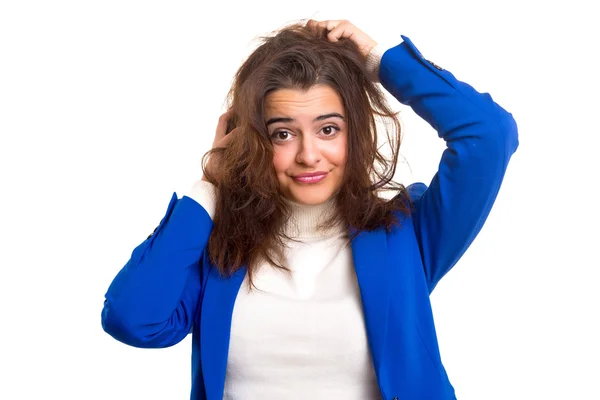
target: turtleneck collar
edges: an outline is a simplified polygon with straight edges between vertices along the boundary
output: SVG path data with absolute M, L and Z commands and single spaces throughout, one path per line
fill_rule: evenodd
M 291 215 L 284 228 L 284 232 L 290 237 L 295 239 L 322 238 L 331 237 L 347 231 L 339 219 L 335 225 L 318 230 L 318 224 L 326 220 L 331 214 L 336 212 L 336 202 L 333 196 L 323 203 L 315 205 L 306 205 L 298 203 L 286 198 L 283 198 L 290 208 Z

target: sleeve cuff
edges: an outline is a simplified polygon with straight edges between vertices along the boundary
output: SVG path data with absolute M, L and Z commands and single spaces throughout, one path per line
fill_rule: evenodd
M 366 66 L 369 77 L 373 82 L 380 82 L 379 75 L 379 69 L 381 61 L 383 55 L 387 50 L 400 44 L 403 40 L 398 43 L 397 39 L 389 39 L 385 41 L 379 43 L 374 47 L 371 50 L 367 56 L 366 61 Z
M 367 56 L 366 61 L 366 67 L 368 75 L 370 80 L 374 82 L 379 82 L 379 68 L 380 62 L 384 52 L 381 45 L 378 44 L 374 47 L 373 47 Z
M 197 180 L 193 185 L 184 195 L 194 200 L 202 206 L 206 211 L 209 215 L 211 219 L 214 219 L 215 212 L 216 206 L 216 187 L 212 183 L 202 180 Z

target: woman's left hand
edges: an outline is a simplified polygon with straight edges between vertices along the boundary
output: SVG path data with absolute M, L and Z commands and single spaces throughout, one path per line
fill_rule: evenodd
M 347 20 L 334 20 L 316 21 L 311 19 L 305 24 L 308 28 L 320 31 L 326 30 L 328 31 L 327 38 L 332 42 L 336 42 L 341 38 L 347 38 L 353 41 L 358 47 L 362 55 L 366 57 L 369 53 L 378 43 Z

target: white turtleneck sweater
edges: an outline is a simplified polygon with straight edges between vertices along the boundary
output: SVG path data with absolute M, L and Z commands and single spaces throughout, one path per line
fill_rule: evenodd
M 254 277 L 255 289 L 251 290 L 246 276 L 238 293 L 233 311 L 224 394 L 224 400 L 292 400 L 321 399 L 372 400 L 381 399 L 369 349 L 360 296 L 350 245 L 345 236 L 347 232 L 342 223 L 318 232 L 317 223 L 324 220 L 335 208 L 331 199 L 325 203 L 314 206 L 301 205 L 288 200 L 293 215 L 284 228 L 287 235 L 301 242 L 288 242 L 282 262 L 291 272 L 285 272 L 266 264 L 259 266 Z M 215 187 L 207 181 L 197 181 L 187 195 L 201 204 L 213 219 L 215 211 Z M 371 79 L 378 82 L 378 70 L 384 47 L 377 45 L 367 57 L 366 66 Z
M 237 296 L 233 312 L 224 394 L 224 399 L 231 400 L 312 399 L 376 400 L 381 398 L 378 388 L 368 344 L 359 290 L 348 239 L 344 238 L 348 231 L 340 224 L 317 232 L 317 223 L 324 220 L 334 209 L 333 199 L 316 206 L 302 205 L 288 200 L 292 210 L 292 216 L 285 227 L 286 234 L 302 242 L 288 242 L 282 262 L 291 272 L 287 273 L 267 264 L 260 265 L 254 277 L 255 289 L 250 290 L 246 276 Z M 197 181 L 187 196 L 201 204 L 212 218 L 215 210 L 215 187 L 207 181 Z

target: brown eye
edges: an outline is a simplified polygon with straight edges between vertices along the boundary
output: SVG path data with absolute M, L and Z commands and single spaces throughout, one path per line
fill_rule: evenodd
M 323 133 L 327 136 L 333 136 L 336 132 L 340 130 L 338 127 L 331 125 L 329 126 L 327 126 L 322 129 Z
M 289 132 L 285 131 L 277 131 L 272 134 L 271 137 L 272 140 L 276 140 L 285 141 L 289 135 Z M 286 136 L 280 136 L 278 135 L 283 135 L 282 134 Z

